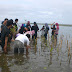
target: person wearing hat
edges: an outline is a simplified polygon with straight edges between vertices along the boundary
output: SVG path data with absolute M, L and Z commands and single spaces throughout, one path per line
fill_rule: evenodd
M 59 24 L 58 23 L 54 24 L 56 25 L 56 29 L 55 34 L 56 40 L 57 42 L 57 38 L 59 30 Z
M 54 24 L 56 25 L 56 30 L 55 34 L 58 35 L 59 28 L 59 24 L 58 23 Z
M 8 20 L 6 26 L 3 27 L 1 33 L 1 39 L 2 43 L 1 44 L 2 49 L 6 54 L 7 52 L 7 50 L 8 40 L 10 32 L 10 28 L 12 27 L 13 21 L 12 20 Z
M 28 30 L 25 25 L 26 24 L 22 24 L 22 25 L 19 30 L 19 33 L 22 34 L 28 31 Z

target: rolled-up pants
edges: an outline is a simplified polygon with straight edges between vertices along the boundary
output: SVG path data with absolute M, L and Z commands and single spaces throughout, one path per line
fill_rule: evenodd
M 17 40 L 15 40 L 14 43 L 14 53 L 24 53 L 24 45 L 21 41 Z

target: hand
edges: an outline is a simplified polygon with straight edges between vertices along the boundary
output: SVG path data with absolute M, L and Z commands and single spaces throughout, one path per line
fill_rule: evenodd
M 11 39 L 12 42 L 16 41 L 12 39 Z
M 30 26 L 29 27 L 30 29 Z
M 27 45 L 26 49 L 30 48 L 31 49 L 30 45 Z
M 25 27 L 24 29 L 27 31 L 28 29 Z

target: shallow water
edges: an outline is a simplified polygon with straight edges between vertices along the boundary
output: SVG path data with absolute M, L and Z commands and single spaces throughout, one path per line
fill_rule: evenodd
M 0 72 L 69 72 L 67 71 L 72 72 L 72 57 L 71 59 L 72 55 L 72 40 L 71 27 L 60 27 L 60 29 L 58 37 L 57 42 L 55 40 L 51 39 L 51 29 L 49 32 L 49 36 L 47 40 L 47 41 L 43 38 L 45 37 L 41 37 L 41 32 L 38 32 L 38 36 L 37 40 L 31 40 L 30 47 L 31 45 L 31 50 L 30 48 L 28 52 L 27 53 L 25 49 L 24 54 L 13 54 L 10 50 L 8 54 L 4 54 L 1 52 L 1 48 L 0 51 Z M 68 31 L 65 31 L 66 30 Z

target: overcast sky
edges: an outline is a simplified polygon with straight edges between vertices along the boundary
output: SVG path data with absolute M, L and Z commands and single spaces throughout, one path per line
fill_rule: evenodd
M 45 22 L 50 23 L 57 22 L 61 24 L 72 24 L 72 0 L 0 0 L 0 21 L 4 20 L 4 18 L 14 19 L 17 18 L 19 19 L 19 22 L 25 22 L 25 19 L 30 21 L 31 22 L 37 21 L 35 22 L 40 23 L 47 23 Z

